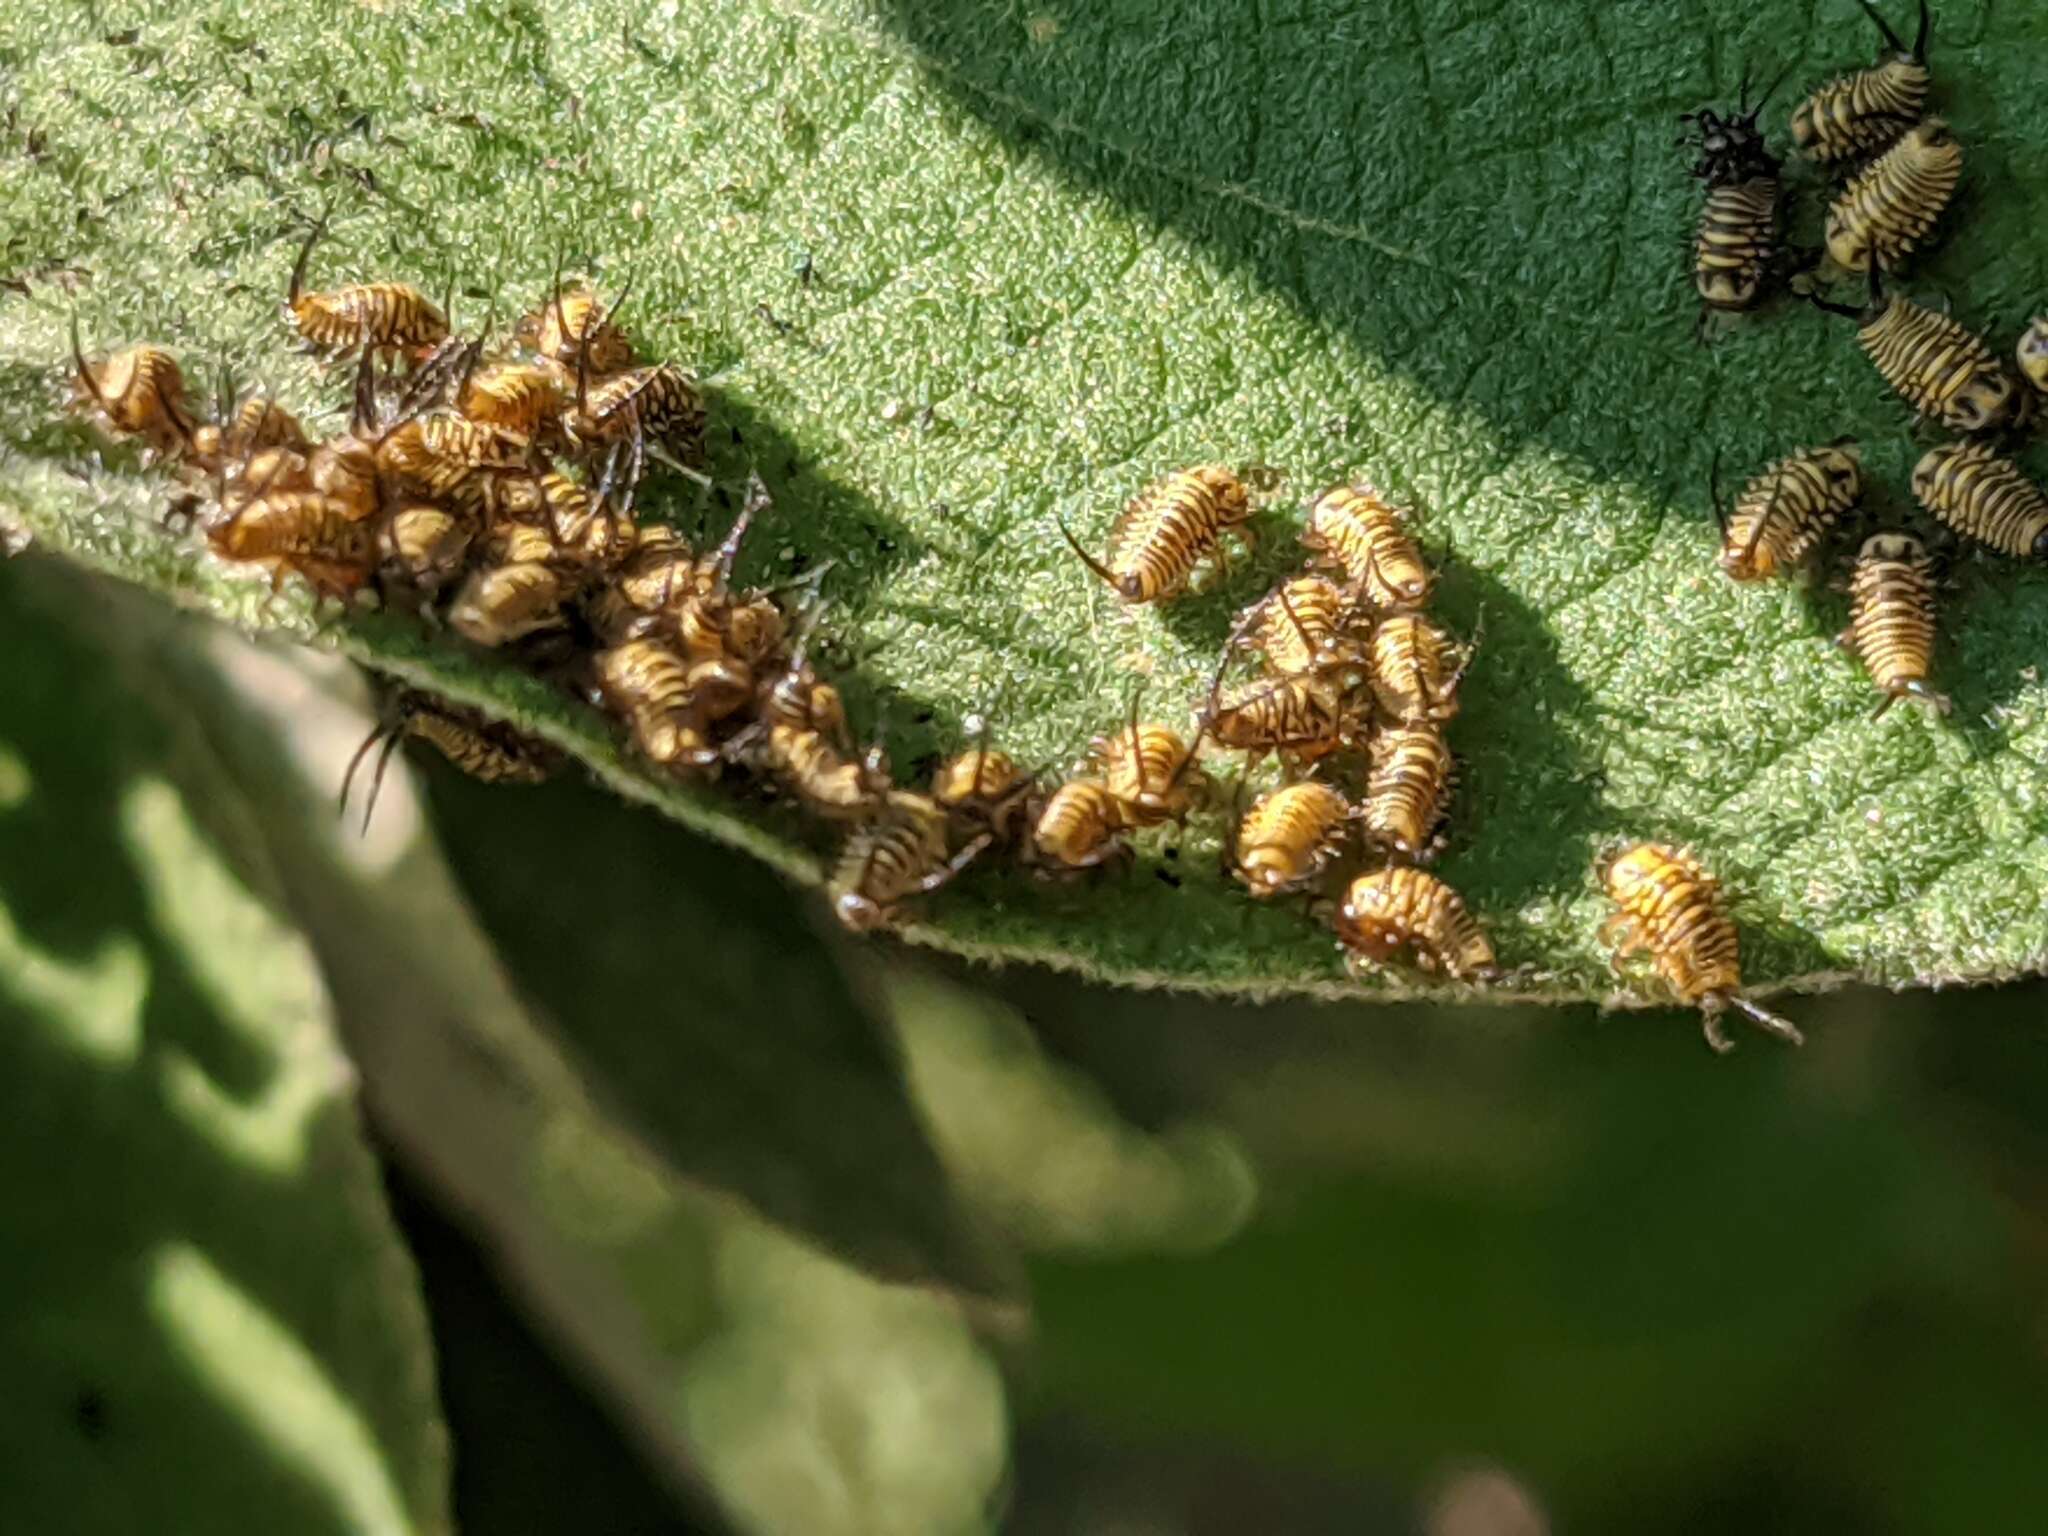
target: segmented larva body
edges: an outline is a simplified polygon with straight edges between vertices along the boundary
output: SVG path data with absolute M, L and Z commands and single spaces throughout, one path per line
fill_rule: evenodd
M 1433 834 L 1443 818 L 1455 774 L 1455 759 L 1439 730 L 1431 724 L 1398 725 L 1374 738 L 1372 764 L 1363 810 L 1367 838 L 1405 860 L 1420 860 L 1429 851 Z
M 705 414 L 702 394 L 689 374 L 671 363 L 615 374 L 589 386 L 581 406 L 572 406 L 564 415 L 564 430 L 572 443 L 583 446 L 608 444 L 628 439 L 635 434 L 668 444 L 687 459 L 701 455 Z
M 2015 558 L 2048 559 L 2048 496 L 2013 462 L 1982 441 L 1941 445 L 1929 451 L 1916 465 L 1912 479 L 1914 494 L 1924 508 L 1952 530 Z
M 1876 12 L 1869 12 L 1892 52 L 1870 67 L 1836 78 L 1819 87 L 1795 109 L 1790 125 L 1796 148 L 1818 163 L 1832 164 L 1882 150 L 1913 125 L 1923 114 L 1932 78 L 1926 62 L 1926 44 L 1929 27 L 1926 0 L 1921 0 L 1921 29 L 1918 44 L 1909 52 Z
M 930 785 L 931 797 L 945 810 L 971 824 L 991 827 L 1001 841 L 1008 842 L 1029 818 L 1033 776 L 1024 773 L 1011 755 L 983 744 L 954 754 L 934 767 Z
M 1724 525 L 1719 563 L 1731 579 L 1742 582 L 1764 580 L 1803 565 L 1838 519 L 1857 503 L 1863 491 L 1859 446 L 1851 441 L 1797 451 L 1770 464 L 1746 483 Z
M 1415 965 L 1426 972 L 1440 972 L 1462 980 L 1485 980 L 1499 973 L 1492 946 L 1456 891 L 1433 874 L 1412 867 L 1396 866 L 1359 876 L 1349 885 L 1335 924 L 1340 944 L 1353 965 L 1385 966 L 1406 952 Z
M 609 710 L 625 720 L 635 748 L 652 763 L 671 768 L 703 767 L 718 757 L 706 733 L 689 663 L 667 646 L 652 640 L 639 640 L 598 652 L 592 661 L 600 699 Z
M 768 765 L 814 813 L 829 819 L 851 819 L 871 813 L 893 787 L 886 757 L 877 747 L 862 762 L 847 758 L 819 731 L 778 723 L 770 726 L 764 757 Z
M 494 526 L 485 539 L 485 552 L 490 564 L 500 565 L 538 564 L 563 565 L 568 563 L 547 529 L 531 524 L 503 522 Z
M 527 364 L 500 363 L 479 370 L 466 382 L 457 405 L 465 418 L 530 440 L 539 437 L 560 411 L 561 395 L 557 377 L 545 368 Z
M 632 348 L 626 335 L 606 318 L 606 308 L 591 290 L 579 286 L 561 292 L 556 300 L 547 302 L 520 320 L 514 334 L 517 340 L 532 347 L 542 358 L 573 372 L 587 335 L 589 341 L 584 366 L 588 374 L 610 374 L 626 367 L 632 362 Z
M 1095 738 L 1090 747 L 1090 758 L 1105 788 L 1117 804 L 1121 824 L 1132 829 L 1146 828 L 1184 819 L 1204 798 L 1209 787 L 1207 777 L 1192 764 L 1190 747 L 1175 731 L 1161 725 L 1133 723 L 1113 736 Z
M 402 734 L 429 743 L 465 773 L 486 782 L 529 784 L 542 782 L 550 776 L 551 764 L 545 747 L 507 728 L 484 722 L 425 701 L 410 704 L 403 714 Z
M 539 479 L 540 512 L 544 515 L 556 547 L 568 558 L 593 569 L 609 569 L 623 559 L 636 540 L 636 530 L 630 519 L 597 502 L 582 485 L 564 474 L 552 470 Z
M 1241 538 L 1254 511 L 1247 490 L 1235 472 L 1220 463 L 1171 472 L 1136 493 L 1112 526 L 1107 565 L 1082 556 L 1128 603 L 1143 604 L 1170 598 L 1185 590 L 1198 564 L 1218 551 L 1223 534 L 1236 530 Z
M 1709 185 L 1699 219 L 1695 241 L 1694 278 L 1696 290 L 1706 311 L 1739 312 L 1753 308 L 1763 295 L 1776 254 L 1778 215 L 1781 186 L 1777 176 L 1760 174 L 1736 181 Z
M 1340 791 L 1321 781 L 1307 780 L 1280 787 L 1262 796 L 1243 817 L 1233 836 L 1234 872 L 1255 899 L 1267 899 L 1302 890 L 1313 884 L 1343 848 L 1353 809 Z
M 193 429 L 193 455 L 214 465 L 228 459 L 245 459 L 264 450 L 287 449 L 301 455 L 312 452 L 312 444 L 302 425 L 292 413 L 264 397 L 252 397 L 243 401 L 226 427 L 205 424 Z
M 373 531 L 353 515 L 351 508 L 316 491 L 276 491 L 254 499 L 211 530 L 210 536 L 218 552 L 233 560 L 310 560 L 325 564 L 346 565 L 367 564 L 372 555 Z
M 1374 631 L 1371 656 L 1371 685 L 1378 706 L 1388 720 L 1404 723 L 1443 723 L 1454 717 L 1458 709 L 1457 690 L 1465 665 L 1455 658 L 1455 647 L 1443 630 L 1421 615 L 1405 614 L 1387 618 Z
M 691 595 L 677 606 L 676 639 L 684 653 L 693 657 L 729 655 L 755 665 L 782 646 L 787 624 L 779 607 L 763 595 L 736 602 L 730 595 Z
M 1859 324 L 1859 342 L 1887 383 L 1917 411 L 1959 432 L 1984 432 L 2009 423 L 2018 404 L 2015 385 L 1987 344 L 1949 317 L 1895 294 Z
M 350 508 L 316 491 L 277 491 L 252 499 L 209 529 L 208 536 L 217 553 L 231 560 L 272 564 L 274 585 L 281 583 L 286 571 L 296 571 L 321 592 L 344 597 L 367 582 L 376 560 L 374 533 L 371 526 L 357 519 Z
M 1096 867 L 1123 850 L 1119 837 L 1124 823 L 1118 801 L 1100 780 L 1079 777 L 1059 785 L 1048 798 L 1033 827 L 1032 844 L 1039 862 L 1058 870 L 1075 871 Z
M 766 724 L 817 732 L 843 747 L 847 741 L 847 722 L 842 698 L 835 686 L 820 679 L 807 662 L 795 660 L 763 690 L 759 706 L 760 719 Z
M 958 875 L 992 840 L 984 833 L 948 857 L 948 817 L 929 797 L 914 791 L 892 790 L 886 797 L 882 814 L 858 827 L 849 839 L 829 885 L 835 913 L 848 928 L 866 932 L 895 920 L 903 902 L 935 891 Z
M 114 433 L 141 437 L 156 454 L 169 455 L 191 446 L 195 422 L 186 400 L 183 375 L 173 354 L 148 344 L 124 349 L 96 363 L 87 362 L 77 350 L 74 331 L 74 376 L 71 383 L 73 408 L 91 409 Z
M 1383 612 L 1420 608 L 1429 597 L 1434 577 L 1406 526 L 1409 515 L 1385 500 L 1377 489 L 1365 481 L 1324 491 L 1311 505 L 1302 538 L 1304 545 L 1337 566 L 1369 607 Z
M 1915 127 L 1851 182 L 1828 211 L 1825 228 L 1827 248 L 1833 261 L 1846 271 L 1865 272 L 1874 258 L 1883 270 L 1891 270 L 1922 241 L 1943 213 L 1961 177 L 1962 146 L 1944 121 L 1932 117 Z
M 1275 673 L 1301 674 L 1355 663 L 1362 658 L 1363 645 L 1352 633 L 1357 620 L 1354 605 L 1341 588 L 1325 577 L 1311 575 L 1289 578 L 1262 599 L 1251 617 L 1248 640 Z
M 395 512 L 379 532 L 379 549 L 385 563 L 396 568 L 410 585 L 428 591 L 437 590 L 462 572 L 474 534 L 469 524 L 438 505 L 406 505 Z
M 372 517 L 380 507 L 380 484 L 376 452 L 370 444 L 350 435 L 331 439 L 316 446 L 308 460 L 307 475 L 313 488 L 347 506 L 356 518 L 365 519 Z
M 383 469 L 434 495 L 451 495 L 479 469 L 514 470 L 525 468 L 529 442 L 503 430 L 452 414 L 438 414 L 403 422 L 385 437 L 375 456 Z
M 1603 928 L 1603 937 L 1617 944 L 1617 960 L 1647 950 L 1659 975 L 1680 1002 L 1702 1008 L 1707 1039 L 1717 1052 L 1731 1046 L 1720 1026 L 1720 1013 L 1733 1006 L 1766 1029 L 1796 1044 L 1801 1040 L 1797 1030 L 1787 1022 L 1740 998 L 1739 942 L 1735 926 L 1722 907 L 1718 883 L 1688 851 L 1646 842 L 1622 851 L 1606 866 L 1602 883 L 1619 910 Z
M 2048 393 L 2048 317 L 2034 319 L 2020 339 L 2016 349 L 2016 359 L 2022 374 L 2037 391 Z
M 457 632 L 478 645 L 496 648 L 566 623 L 565 606 L 573 595 L 573 585 L 550 559 L 519 559 L 473 571 L 466 580 L 449 611 L 449 623 Z
M 445 315 L 417 288 L 402 282 L 348 284 L 331 290 L 297 293 L 287 300 L 287 312 L 304 340 L 312 347 L 335 357 L 349 357 L 365 346 L 374 352 L 399 352 L 416 360 L 450 335 Z
M 256 497 L 279 491 L 315 489 L 308 459 L 296 450 L 280 447 L 257 451 L 239 465 L 229 467 L 222 486 L 221 495 L 223 506 L 230 511 Z
M 1947 698 L 1933 689 L 1929 681 L 1935 628 L 1932 564 L 1920 539 L 1902 533 L 1880 533 L 1867 539 L 1858 555 L 1851 582 L 1851 618 L 1838 643 L 1854 653 L 1886 697 L 1874 713 L 1881 715 L 1900 697 L 1916 698 L 1943 715 L 1951 708 Z
M 1294 762 L 1310 763 L 1358 740 L 1370 724 L 1350 692 L 1325 675 L 1309 674 L 1259 681 L 1213 702 L 1203 717 L 1207 734 L 1225 747 L 1257 754 L 1276 752 Z
M 976 747 L 957 753 L 935 766 L 931 782 L 931 795 L 940 805 L 950 809 L 1003 799 L 1026 780 L 1010 754 L 992 748 Z

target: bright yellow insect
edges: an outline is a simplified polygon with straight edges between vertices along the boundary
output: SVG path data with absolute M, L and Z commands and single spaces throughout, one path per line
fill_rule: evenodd
M 1619 910 L 1603 928 L 1603 938 L 1617 945 L 1616 962 L 1647 950 L 1656 970 L 1679 1002 L 1701 1008 L 1707 1042 L 1718 1053 L 1733 1046 L 1721 1026 L 1721 1014 L 1733 1007 L 1760 1027 L 1794 1045 L 1803 1041 L 1794 1025 L 1740 996 L 1739 937 L 1722 905 L 1719 884 L 1690 852 L 1665 845 L 1643 842 L 1614 855 L 1602 872 L 1603 885 Z

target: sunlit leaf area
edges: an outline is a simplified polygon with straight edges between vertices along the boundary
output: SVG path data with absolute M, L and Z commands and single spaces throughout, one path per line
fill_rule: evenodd
M 2038 565 L 1942 546 L 1931 673 L 1953 708 L 1892 707 L 1843 649 L 1849 555 L 1869 528 L 1919 528 L 1911 470 L 1945 432 L 1912 416 L 1799 273 L 1697 340 L 1691 238 L 1701 199 L 1678 114 L 1748 102 L 1784 169 L 1787 251 L 1822 245 L 1830 172 L 1790 144 L 1799 99 L 1894 48 L 1855 0 L 1715 8 L 1564 0 L 725 1 L 474 6 L 262 3 L 0 7 L 0 1381 L 0 1532 L 1037 1536 L 2011 1531 L 2048 1503 L 2048 1059 L 2039 1042 L 2048 964 L 2048 587 Z M 1344 965 L 1324 901 L 1249 899 L 1226 824 L 1282 771 L 1211 747 L 1212 799 L 1080 879 L 1049 880 L 999 845 L 872 933 L 850 933 L 820 889 L 859 829 L 765 793 L 739 750 L 721 775 L 662 771 L 557 641 L 486 648 L 438 603 L 226 558 L 207 507 L 229 484 L 88 419 L 75 361 L 151 341 L 178 355 L 195 409 L 260 392 L 328 435 L 350 426 L 355 365 L 308 356 L 279 310 L 303 251 L 307 283 L 414 282 L 465 331 L 508 335 L 561 271 L 617 295 L 642 354 L 687 368 L 705 395 L 702 464 L 649 462 L 635 515 L 715 546 L 760 483 L 736 581 L 768 590 L 901 784 L 987 730 L 1050 783 L 1134 709 L 1191 734 L 1239 612 L 1294 568 L 1315 492 L 1366 477 L 1414 512 L 1438 620 L 1472 652 L 1445 735 L 1460 766 L 1436 873 L 1461 894 L 1501 962 L 1489 979 Z M 1931 102 L 1965 149 L 1962 188 L 1896 284 L 2010 355 L 2048 299 L 2048 126 L 2037 109 L 2048 12 L 1946 0 L 1931 5 Z M 1739 1025 L 1724 1057 L 1644 969 L 1616 970 L 1597 864 L 1633 838 L 1688 845 L 1720 877 L 1747 988 L 1797 1025 L 1799 1048 Z M 1067 545 L 1106 552 L 1119 507 L 1156 475 L 1211 460 L 1240 468 L 1256 499 L 1246 548 L 1174 602 L 1124 603 Z M 1861 446 L 1863 507 L 1803 578 L 1735 583 L 1718 568 L 1715 500 L 1779 454 L 1849 436 Z M 400 684 L 534 756 L 545 783 L 484 782 L 416 739 L 378 750 Z M 1876 7 L 1910 54 L 1918 0 Z M 2048 475 L 2037 434 L 2008 443 L 2023 475 Z

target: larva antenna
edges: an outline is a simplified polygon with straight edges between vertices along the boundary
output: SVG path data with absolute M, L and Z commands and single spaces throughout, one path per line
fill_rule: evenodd
M 1121 582 L 1108 567 L 1082 547 L 1070 529 L 1062 512 L 1055 510 L 1055 517 L 1061 533 L 1070 547 L 1091 572 L 1114 590 L 1122 591 Z

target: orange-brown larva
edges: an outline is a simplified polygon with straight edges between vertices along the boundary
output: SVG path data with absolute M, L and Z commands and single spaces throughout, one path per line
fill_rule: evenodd
M 1422 607 L 1428 598 L 1435 579 L 1407 527 L 1411 516 L 1392 504 L 1370 483 L 1360 482 L 1327 490 L 1311 504 L 1301 542 L 1341 571 L 1364 602 L 1377 611 L 1398 611 Z
M 1657 972 L 1678 1001 L 1701 1008 L 1707 1042 L 1719 1053 L 1733 1046 L 1721 1026 L 1721 1014 L 1733 1007 L 1762 1028 L 1795 1045 L 1803 1039 L 1791 1023 L 1741 997 L 1738 934 L 1722 903 L 1718 882 L 1689 851 L 1665 845 L 1641 842 L 1614 855 L 1601 872 L 1604 888 L 1618 909 L 1603 928 L 1603 937 L 1617 946 L 1616 961 L 1647 951 Z
M 1338 789 L 1315 779 L 1284 785 L 1262 796 L 1232 829 L 1229 846 L 1231 870 L 1255 899 L 1267 899 L 1311 888 L 1343 849 L 1354 809 Z
M 1735 581 L 1749 582 L 1787 573 L 1804 564 L 1836 522 L 1860 500 L 1863 488 L 1859 445 L 1847 439 L 1818 448 L 1799 450 L 1782 457 L 1751 478 L 1738 496 L 1732 514 L 1722 507 L 1717 483 L 1714 492 L 1716 515 L 1721 524 L 1720 567 Z
M 1395 866 L 1358 876 L 1347 888 L 1336 922 L 1336 933 L 1351 965 L 1369 967 L 1386 966 L 1405 955 L 1418 968 L 1468 981 L 1489 980 L 1499 974 L 1495 950 L 1457 892 L 1437 876 L 1409 866 Z
M 1248 541 L 1248 521 L 1256 513 L 1247 489 L 1235 471 L 1218 463 L 1171 472 L 1138 491 L 1112 526 L 1108 561 L 1101 561 L 1084 550 L 1062 520 L 1061 531 L 1080 559 L 1127 603 L 1144 604 L 1172 598 L 1186 589 L 1198 565 L 1219 551 L 1225 533 Z

